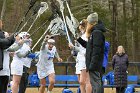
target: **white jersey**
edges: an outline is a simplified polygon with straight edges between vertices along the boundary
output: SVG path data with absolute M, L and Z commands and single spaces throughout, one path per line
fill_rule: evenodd
M 40 50 L 39 60 L 37 64 L 37 66 L 43 68 L 47 68 L 48 66 L 53 65 L 53 59 L 55 56 L 56 51 L 56 47 L 54 45 L 51 51 L 50 49 L 49 51 L 48 46 L 49 45 L 46 45 L 44 50 Z
M 4 55 L 3 64 L 3 68 L 0 72 L 0 76 L 10 76 L 10 71 L 9 64 L 10 60 L 9 53 L 7 50 L 4 50 Z
M 56 51 L 56 47 L 54 45 L 51 51 L 50 49 L 49 51 L 48 46 L 49 45 L 46 45 L 44 50 L 40 50 L 39 60 L 37 64 L 37 71 L 39 79 L 43 79 L 44 78 L 52 73 L 55 73 L 54 68 L 53 59 L 55 56 Z
M 27 46 L 25 42 L 22 47 L 18 50 L 15 52 L 11 65 L 11 74 L 18 75 L 22 75 L 23 71 L 23 63 L 24 63 L 21 57 L 20 59 L 17 55 L 17 53 L 19 53 L 26 54 L 28 50 L 27 51 Z
M 86 48 L 84 48 L 80 43 L 78 49 L 79 47 L 79 51 L 76 58 L 76 67 L 75 65 L 76 69 L 76 74 L 80 74 L 80 72 L 82 69 L 86 69 L 85 56 L 86 52 Z M 80 37 L 84 40 L 87 41 L 89 39 L 87 39 L 85 34 L 84 34 Z
M 79 51 L 77 55 L 76 61 L 82 61 L 83 62 L 84 61 L 85 63 L 85 60 L 86 48 L 84 48 L 80 43 L 79 47 Z M 80 37 L 84 40 L 87 41 L 86 35 L 84 34 Z
M 23 63 L 23 65 L 29 68 L 30 68 L 32 59 L 31 58 L 25 57 L 26 58 L 22 58 L 21 60 Z M 26 51 L 30 51 L 31 50 L 29 46 L 30 45 L 25 44 L 24 47 L 26 50 Z
M 12 63 L 13 62 L 17 61 L 15 62 L 21 62 L 23 64 L 22 60 L 21 59 L 23 58 L 19 58 L 16 54 L 17 53 L 22 53 L 23 54 L 27 52 L 28 51 L 27 46 L 27 44 L 25 42 L 22 47 L 16 51 L 15 52 L 13 59 Z

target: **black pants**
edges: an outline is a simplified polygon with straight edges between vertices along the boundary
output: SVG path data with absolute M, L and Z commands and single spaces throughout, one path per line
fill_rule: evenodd
M 103 89 L 102 80 L 101 73 L 100 73 L 96 71 L 90 72 L 89 70 L 90 80 L 92 87 L 92 93 L 104 93 Z
M 125 91 L 125 87 L 116 87 L 116 93 L 124 93 Z
M 7 93 L 7 87 L 9 79 L 9 76 L 0 76 L 0 93 Z
M 27 72 L 28 68 L 24 66 L 23 68 L 23 72 L 20 83 L 19 88 L 19 93 L 25 93 L 27 85 L 28 85 L 28 78 L 29 74 Z

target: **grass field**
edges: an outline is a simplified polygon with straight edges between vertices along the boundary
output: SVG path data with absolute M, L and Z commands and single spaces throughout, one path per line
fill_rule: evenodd
M 26 93 L 38 93 L 38 88 L 27 88 Z M 104 93 L 116 93 L 116 89 L 115 88 L 111 89 L 113 88 L 105 88 Z M 52 92 L 53 93 L 62 93 L 63 88 L 54 88 Z M 72 93 L 77 93 L 77 88 L 69 88 L 74 92 Z M 134 90 L 139 91 L 140 91 L 140 88 L 137 88 Z M 48 92 L 43 92 L 46 93 Z
M 27 88 L 26 93 L 38 93 L 38 88 Z M 54 88 L 52 92 L 53 93 L 62 93 L 63 88 Z M 105 92 L 103 93 L 115 93 L 115 89 L 109 88 L 105 89 Z M 77 93 L 77 88 L 69 88 L 74 92 L 72 93 Z M 48 92 L 43 92 L 46 93 Z

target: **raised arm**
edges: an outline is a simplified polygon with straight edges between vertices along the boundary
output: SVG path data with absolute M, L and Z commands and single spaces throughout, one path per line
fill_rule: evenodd
M 14 52 L 21 48 L 23 45 L 24 41 L 20 42 L 15 43 L 8 48 L 7 51 L 12 52 Z
M 60 58 L 60 57 L 57 50 L 56 49 L 55 56 L 58 60 L 60 62 L 64 61 Z
M 45 48 L 45 46 L 47 42 L 50 37 L 48 34 L 43 41 L 41 46 L 40 50 L 44 50 Z

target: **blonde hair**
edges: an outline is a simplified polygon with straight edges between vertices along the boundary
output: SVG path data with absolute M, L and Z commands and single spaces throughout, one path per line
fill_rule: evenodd
M 125 50 L 123 46 L 121 44 L 120 46 L 118 46 L 116 54 L 117 53 L 121 53 L 119 52 L 124 53 L 125 53 Z
M 85 28 L 86 28 L 87 24 L 87 20 L 85 19 L 83 19 L 80 23 L 81 26 Z

